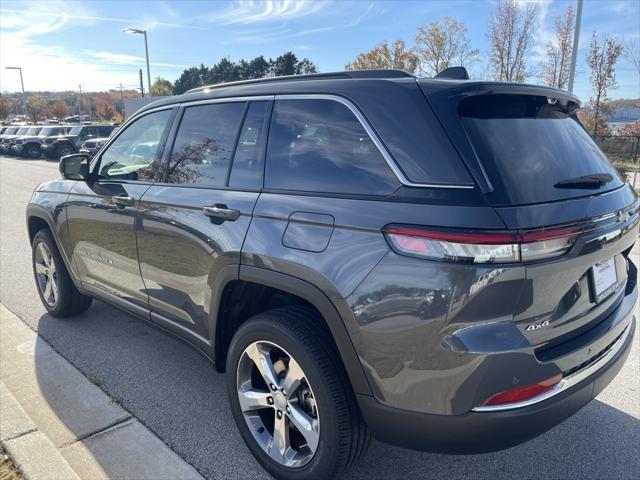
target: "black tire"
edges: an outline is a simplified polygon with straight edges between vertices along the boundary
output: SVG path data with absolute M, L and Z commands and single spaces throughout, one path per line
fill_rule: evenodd
M 63 145 L 59 145 L 56 149 L 56 153 L 55 157 L 59 160 L 61 157 L 75 153 L 75 151 L 70 145 L 66 144 L 61 144 Z
M 36 233 L 32 243 L 32 264 L 37 290 L 43 305 L 50 314 L 56 317 L 65 317 L 78 314 L 88 309 L 92 302 L 92 298 L 84 295 L 79 292 L 73 283 L 58 249 L 50 229 L 42 229 Z M 38 255 L 37 250 L 41 243 L 45 245 L 52 257 L 55 266 L 57 290 L 57 297 L 52 304 L 48 299 L 45 299 L 43 290 L 40 286 L 38 275 L 36 271 L 36 260 Z
M 41 153 L 40 146 L 36 144 L 28 144 L 23 151 L 23 154 L 27 157 L 31 159 L 37 159 L 40 157 Z
M 226 381 L 232 412 L 243 439 L 253 454 L 265 469 L 276 478 L 286 480 L 317 479 L 335 479 L 359 460 L 365 453 L 370 443 L 371 437 L 357 405 L 354 393 L 334 343 L 319 314 L 313 309 L 303 306 L 291 306 L 272 310 L 256 315 L 241 325 L 231 342 L 227 359 Z M 275 461 L 258 443 L 250 429 L 240 406 L 237 381 L 238 367 L 245 351 L 253 342 L 269 342 L 281 347 L 297 362 L 308 380 L 316 404 L 319 423 L 319 439 L 314 455 L 303 466 L 289 467 Z

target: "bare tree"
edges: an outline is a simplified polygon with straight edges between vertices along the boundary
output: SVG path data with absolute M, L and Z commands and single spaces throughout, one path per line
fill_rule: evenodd
M 344 66 L 346 70 L 390 69 L 399 69 L 414 73 L 416 71 L 418 60 L 415 54 L 410 50 L 406 48 L 404 41 L 400 40 L 394 40 L 390 47 L 386 40 L 371 50 L 367 52 L 359 54 L 354 61 Z
M 451 66 L 466 66 L 476 61 L 479 55 L 479 50 L 471 48 L 470 42 L 467 36 L 467 28 L 464 23 L 454 18 L 446 16 L 442 22 L 435 21 L 427 25 L 419 25 L 415 39 L 416 43 L 414 49 L 419 62 L 418 66 L 421 73 L 433 76 Z
M 615 74 L 615 65 L 623 50 L 622 46 L 610 36 L 606 36 L 600 41 L 595 31 L 593 33 L 589 51 L 586 58 L 589 67 L 591 71 L 590 79 L 592 86 L 593 94 L 590 99 L 589 104 L 592 109 L 593 119 L 592 135 L 596 137 L 605 123 L 606 116 L 609 112 L 610 108 L 607 104 L 607 94 L 609 89 L 616 88 L 617 84 Z
M 563 89 L 568 85 L 572 52 L 572 41 L 575 19 L 575 14 L 571 5 L 569 5 L 564 16 L 557 16 L 555 19 L 555 35 L 554 39 L 548 42 L 546 49 L 546 58 L 541 67 L 542 71 L 541 74 L 543 83 L 548 86 Z
M 526 75 L 526 56 L 531 43 L 535 21 L 536 5 L 532 3 L 522 4 L 515 0 L 501 0 L 490 21 L 488 36 L 491 46 L 490 63 L 494 78 L 498 81 L 517 82 L 524 82 Z
M 639 76 L 640 74 L 640 40 L 629 39 L 623 42 L 623 56 L 627 61 L 633 65 Z

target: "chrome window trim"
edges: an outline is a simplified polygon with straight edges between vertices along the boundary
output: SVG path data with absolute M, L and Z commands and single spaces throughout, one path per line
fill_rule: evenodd
M 210 99 L 178 102 L 143 111 L 138 115 L 134 115 L 122 125 L 121 129 L 139 116 L 149 113 L 169 108 L 187 108 L 193 106 L 221 103 L 253 101 L 302 100 L 307 100 L 311 99 L 335 101 L 347 107 L 359 122 L 382 156 L 396 178 L 403 186 L 423 188 L 462 189 L 467 190 L 477 188 L 473 185 L 465 184 L 443 184 L 417 183 L 408 179 L 361 111 L 349 100 L 342 96 L 331 94 L 274 94 L 266 95 L 225 97 Z
M 428 188 L 470 189 L 474 189 L 475 185 L 449 184 L 440 184 L 418 183 L 413 182 L 407 178 L 367 120 L 357 107 L 349 100 L 339 95 L 327 94 L 275 94 L 275 100 L 304 100 L 313 99 L 334 101 L 342 104 L 348 108 L 357 119 L 372 141 L 397 179 L 402 185 L 411 187 Z
M 616 342 L 597 360 L 592 364 L 562 379 L 554 388 L 540 395 L 524 401 L 492 406 L 481 406 L 473 408 L 472 411 L 477 412 L 490 412 L 511 410 L 525 407 L 536 404 L 555 396 L 560 393 L 576 385 L 608 364 L 624 346 L 631 330 L 631 325 L 627 325 L 625 329 Z

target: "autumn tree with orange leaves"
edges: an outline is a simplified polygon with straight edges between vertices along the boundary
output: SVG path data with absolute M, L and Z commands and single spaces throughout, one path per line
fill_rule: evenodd
M 371 50 L 367 52 L 359 54 L 354 61 L 345 65 L 345 70 L 361 70 L 384 69 L 398 69 L 413 73 L 417 70 L 418 60 L 415 54 L 411 50 L 406 48 L 404 40 L 395 40 L 389 45 L 386 40 Z

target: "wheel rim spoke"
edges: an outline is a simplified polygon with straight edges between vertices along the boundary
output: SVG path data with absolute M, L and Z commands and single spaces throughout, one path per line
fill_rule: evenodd
M 278 376 L 275 370 L 272 362 L 267 352 L 257 344 L 253 344 L 246 351 L 247 354 L 255 364 L 267 385 L 278 385 Z
M 290 358 L 287 370 L 284 378 L 282 382 L 282 388 L 286 391 L 288 396 L 292 397 L 304 379 L 305 378 L 304 373 L 296 361 L 292 358 Z
M 286 454 L 290 447 L 289 430 L 287 423 L 287 417 L 283 415 L 279 418 L 276 414 L 274 424 L 273 435 L 268 452 L 271 457 L 281 463 L 285 463 L 286 458 Z
M 44 244 L 45 243 L 40 243 L 38 247 L 40 252 L 40 255 L 45 266 L 49 267 L 51 263 L 51 260 L 49 252 L 47 248 Z
M 297 405 L 290 404 L 290 412 L 288 415 L 292 423 L 296 428 L 304 437 L 311 451 L 315 451 L 317 447 L 319 439 L 318 423 L 316 419 L 312 418 Z
M 58 294 L 58 290 L 57 281 L 55 277 L 56 276 L 51 275 L 50 279 L 51 289 L 53 297 L 54 304 L 57 300 Z
M 46 301 L 49 302 L 52 292 L 52 287 L 51 280 L 47 277 L 43 293 L 43 295 Z
M 272 405 L 268 403 L 268 398 L 270 397 L 270 393 L 256 390 L 250 387 L 243 389 L 239 389 L 238 394 L 242 411 L 247 412 L 258 410 L 264 408 L 272 408 Z
M 47 273 L 47 268 L 45 265 L 40 263 L 36 263 L 35 267 L 36 271 L 37 274 L 42 275 L 46 275 Z

